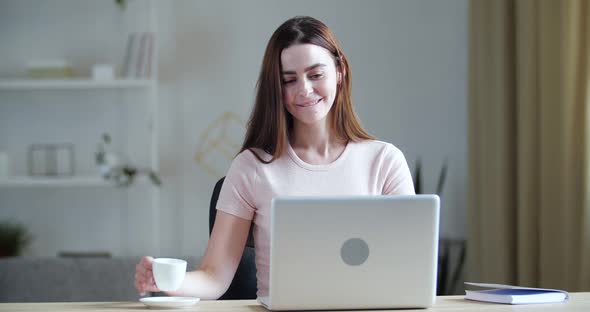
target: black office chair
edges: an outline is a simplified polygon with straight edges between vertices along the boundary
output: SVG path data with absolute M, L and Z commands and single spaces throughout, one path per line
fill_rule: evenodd
M 232 281 L 230 286 L 224 295 L 218 299 L 225 300 L 256 299 L 257 284 L 255 260 L 255 254 L 254 243 L 251 226 L 245 249 L 233 280 Z M 217 182 L 214 188 L 210 203 L 209 218 L 209 234 L 211 235 L 216 215 L 216 207 L 220 191 L 222 187 L 225 177 Z

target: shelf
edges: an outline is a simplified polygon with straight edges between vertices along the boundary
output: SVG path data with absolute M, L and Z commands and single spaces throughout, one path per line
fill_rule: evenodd
M 137 88 L 147 88 L 153 86 L 154 82 L 153 80 L 129 79 L 120 79 L 99 81 L 88 78 L 73 78 L 71 79 L 0 79 L 0 90 L 40 90 L 51 89 L 60 90 L 83 89 L 106 89 L 110 88 L 114 89 Z
M 13 177 L 4 177 L 0 178 L 0 188 L 11 187 L 107 187 L 112 185 L 99 176 L 93 176 L 61 177 L 40 177 L 18 176 Z

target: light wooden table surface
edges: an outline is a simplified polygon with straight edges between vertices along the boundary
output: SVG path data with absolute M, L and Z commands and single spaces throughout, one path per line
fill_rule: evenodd
M 482 311 L 487 312 L 516 311 L 523 312 L 546 311 L 580 311 L 590 312 L 590 293 L 571 293 L 569 301 L 564 303 L 552 304 L 520 305 L 512 305 L 494 304 L 463 300 L 463 296 L 445 296 L 437 297 L 437 301 L 435 306 L 426 310 L 422 309 L 414 310 L 396 310 L 401 312 L 412 311 L 445 312 L 462 311 Z M 0 311 L 30 312 L 47 311 L 79 312 L 106 311 L 112 312 L 121 311 L 144 311 L 151 310 L 139 302 L 83 302 L 61 303 L 0 303 Z M 189 308 L 175 310 L 177 311 L 225 312 L 266 312 L 268 311 L 255 300 L 238 300 L 236 301 L 202 301 Z M 372 310 L 375 311 L 385 311 L 383 310 Z

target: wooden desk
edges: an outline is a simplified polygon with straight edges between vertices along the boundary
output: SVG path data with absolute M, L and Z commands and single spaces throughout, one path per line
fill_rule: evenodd
M 516 311 L 522 312 L 537 311 L 582 311 L 586 312 L 590 311 L 590 293 L 572 293 L 568 302 L 556 304 L 514 305 L 491 304 L 464 300 L 462 296 L 445 296 L 437 297 L 437 302 L 435 306 L 427 310 L 422 309 L 414 310 L 396 310 L 401 312 L 412 311 L 444 312 L 463 311 L 483 311 L 487 312 Z M 153 311 L 139 302 L 89 302 L 75 303 L 0 303 L 0 311 L 36 312 L 41 311 L 85 312 L 104 311 L 114 312 L 119 311 Z M 175 311 L 227 312 L 269 312 L 255 300 L 240 300 L 238 301 L 202 301 L 193 307 L 186 309 L 180 309 Z

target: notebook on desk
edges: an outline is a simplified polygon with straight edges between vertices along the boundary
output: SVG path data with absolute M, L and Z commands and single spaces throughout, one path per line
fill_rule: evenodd
M 400 196 L 310 197 L 275 198 L 272 203 L 270 233 L 271 238 L 269 292 L 267 296 L 257 298 L 269 310 L 324 310 L 349 309 L 427 308 L 433 305 L 436 297 L 436 282 L 439 224 L 439 198 L 435 195 Z

